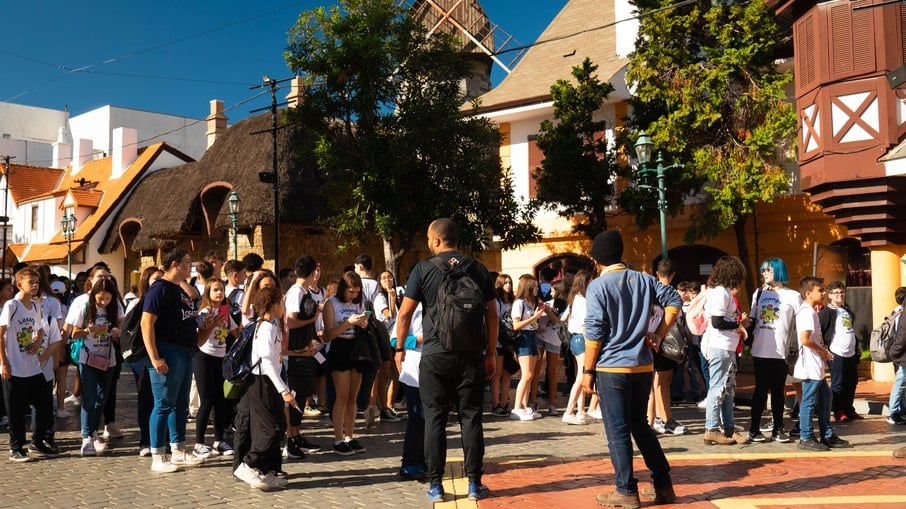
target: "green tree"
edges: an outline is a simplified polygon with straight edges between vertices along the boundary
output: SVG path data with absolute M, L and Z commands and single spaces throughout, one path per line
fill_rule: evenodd
M 711 237 L 730 228 L 735 232 L 739 254 L 748 269 L 747 288 L 753 290 L 751 265 L 745 223 L 759 202 L 769 202 L 779 193 L 789 191 L 790 177 L 784 166 L 795 142 L 796 114 L 785 90 L 792 78 L 791 72 L 779 72 L 775 64 L 781 35 L 774 18 L 764 2 L 702 2 L 674 9 L 654 11 L 671 4 L 671 0 L 638 0 L 636 4 L 642 14 L 636 48 L 630 62 L 626 80 L 636 88 L 631 123 L 635 128 L 648 131 L 656 145 L 667 152 L 665 158 L 684 162 L 686 171 L 669 176 L 671 211 L 675 213 L 689 193 L 705 191 L 705 202 L 695 209 L 686 237 L 688 242 Z M 642 190 L 630 189 L 620 197 L 620 204 L 634 213 L 640 226 L 646 226 L 653 220 L 652 207 L 639 211 Z
M 542 122 L 536 142 L 544 154 L 544 160 L 534 176 L 537 186 L 536 196 L 539 203 L 557 211 L 558 215 L 573 220 L 573 231 L 591 238 L 607 228 L 607 210 L 613 195 L 613 179 L 616 173 L 613 150 L 608 147 L 608 141 L 603 135 L 607 124 L 602 120 L 595 120 L 594 116 L 613 89 L 612 84 L 600 82 L 595 74 L 597 67 L 588 58 L 572 69 L 576 84 L 564 79 L 559 80 L 550 88 L 554 103 L 554 121 L 546 120 Z
M 454 217 L 463 229 L 461 247 L 478 253 L 497 237 L 503 248 L 514 248 L 539 236 L 532 222 L 535 209 L 515 203 L 512 181 L 501 168 L 499 153 L 500 133 L 493 124 L 460 110 L 463 100 L 459 83 L 471 72 L 468 60 L 456 52 L 452 36 L 437 34 L 427 38 L 425 29 L 393 0 L 340 0 L 337 5 L 302 12 L 295 26 L 291 28 L 286 58 L 291 69 L 309 80 L 302 104 L 291 112 L 295 122 L 304 126 L 310 139 L 309 148 L 314 154 L 325 181 L 323 189 L 331 211 L 327 223 L 345 242 L 340 248 L 355 246 L 362 237 L 375 232 L 383 239 L 386 267 L 397 275 L 401 258 L 415 239 L 435 217 Z

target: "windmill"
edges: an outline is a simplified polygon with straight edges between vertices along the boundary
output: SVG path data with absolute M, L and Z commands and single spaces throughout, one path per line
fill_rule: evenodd
M 454 33 L 462 39 L 461 52 L 472 61 L 475 71 L 472 76 L 464 85 L 466 99 L 477 97 L 491 89 L 490 77 L 492 66 L 495 64 L 508 75 L 526 50 L 515 52 L 504 61 L 498 54 L 509 48 L 519 46 L 518 42 L 498 25 L 491 22 L 477 0 L 400 0 L 399 5 L 410 9 L 414 18 L 426 28 L 429 36 L 435 33 Z

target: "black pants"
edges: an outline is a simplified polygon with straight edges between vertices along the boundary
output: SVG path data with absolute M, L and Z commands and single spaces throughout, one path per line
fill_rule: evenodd
M 464 469 L 468 479 L 480 482 L 483 472 L 483 459 L 485 450 L 482 419 L 484 368 L 481 357 L 444 353 L 421 357 L 420 363 L 419 386 L 425 421 L 425 455 L 428 466 L 427 476 L 430 484 L 440 483 L 445 467 L 447 443 L 446 433 L 450 404 L 454 406 L 458 412 L 464 452 Z
M 233 424 L 234 429 L 233 440 L 233 444 L 234 452 L 232 470 L 235 471 L 243 461 L 251 446 L 249 401 L 247 397 L 243 396 L 238 402 L 235 407 L 235 414 Z
M 785 385 L 787 373 L 787 365 L 785 359 L 780 359 L 753 357 L 755 374 L 755 387 L 752 400 L 751 413 L 750 433 L 757 434 L 759 430 L 761 417 L 766 405 L 768 393 L 770 390 L 773 421 L 773 433 L 779 432 L 782 427 L 785 401 Z
M 212 408 L 214 412 L 214 440 L 223 442 L 225 430 L 232 418 L 230 405 L 224 395 L 223 387 L 222 358 L 209 355 L 203 352 L 198 352 L 193 359 L 193 366 L 200 402 L 196 417 L 196 444 L 205 444 L 204 439 Z
M 834 415 L 854 413 L 854 397 L 858 381 L 858 365 L 860 357 L 858 352 L 850 357 L 840 357 L 835 354 L 834 359 L 828 362 L 829 369 L 831 380 L 832 402 L 832 411 Z
M 26 442 L 25 435 L 26 424 L 25 419 L 29 406 L 35 406 L 35 428 L 32 436 L 33 440 L 40 440 L 52 438 L 53 426 L 53 397 L 43 373 L 28 377 L 12 377 L 8 380 L 2 380 L 3 394 L 9 418 L 10 450 L 15 450 L 24 446 Z
M 150 382 L 150 377 L 148 367 L 150 363 L 148 357 L 146 356 L 129 363 L 134 375 L 137 391 L 137 416 L 140 433 L 139 447 L 150 447 L 149 423 L 154 404 L 154 400 Z
M 263 473 L 279 470 L 281 466 L 281 457 L 280 444 L 286 429 L 286 421 L 284 417 L 284 401 L 270 380 L 265 375 L 252 375 L 253 380 L 243 397 L 248 400 L 249 414 L 249 430 L 251 435 L 250 448 L 243 461 L 248 465 Z
M 113 368 L 113 372 L 110 386 L 103 413 L 105 425 L 116 422 L 116 410 L 117 388 L 118 383 L 121 373 L 122 365 L 121 361 Z

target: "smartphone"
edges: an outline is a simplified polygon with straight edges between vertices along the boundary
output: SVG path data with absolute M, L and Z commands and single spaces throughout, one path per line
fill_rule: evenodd
M 365 310 L 363 314 L 367 317 L 369 317 L 369 319 L 372 315 L 372 311 L 370 310 Z

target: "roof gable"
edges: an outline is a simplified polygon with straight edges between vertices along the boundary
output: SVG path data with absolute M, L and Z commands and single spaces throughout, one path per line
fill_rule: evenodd
M 52 168 L 10 164 L 9 173 L 9 193 L 13 203 L 17 205 L 46 194 L 54 190 L 65 170 Z
M 512 72 L 494 89 L 478 98 L 480 105 L 479 112 L 492 111 L 551 99 L 550 88 L 558 79 L 570 79 L 573 67 L 580 65 L 588 56 L 597 67 L 601 81 L 610 81 L 615 74 L 628 63 L 628 59 L 618 57 L 616 51 L 616 29 L 611 25 L 615 20 L 614 0 L 570 0 L 557 15 L 531 48 L 526 53 Z

